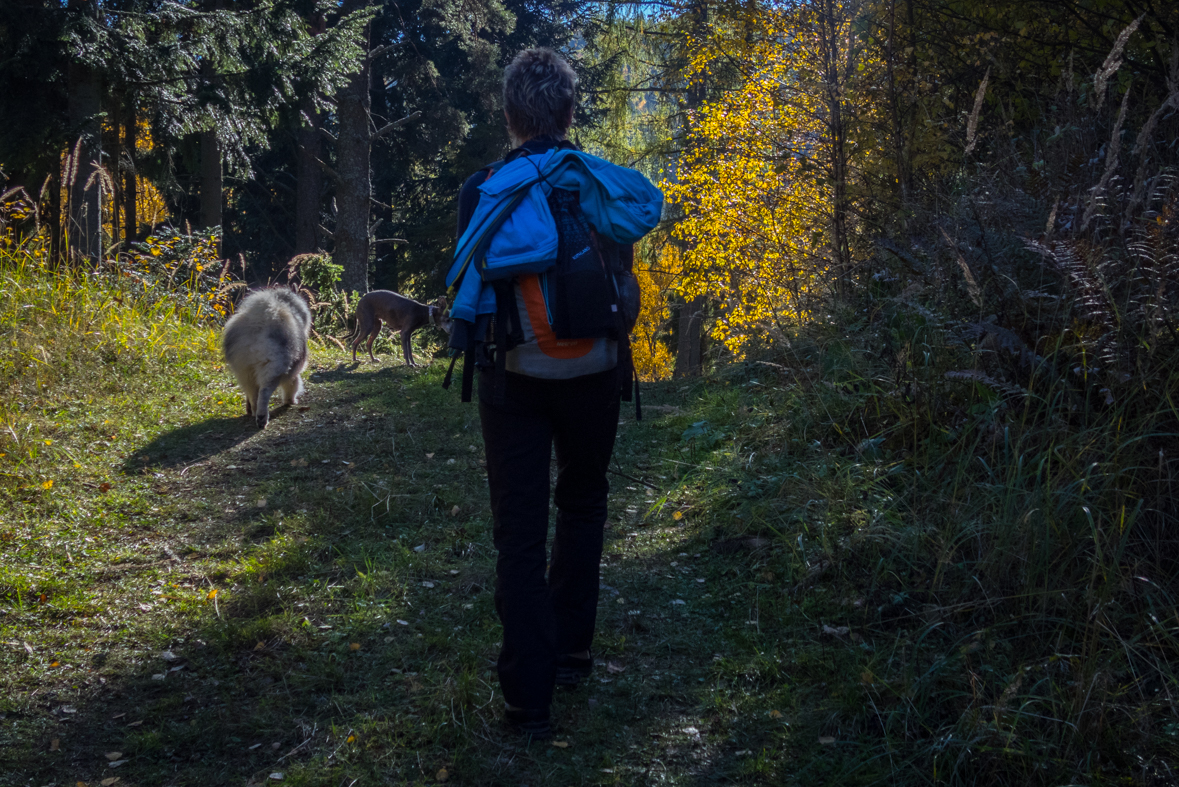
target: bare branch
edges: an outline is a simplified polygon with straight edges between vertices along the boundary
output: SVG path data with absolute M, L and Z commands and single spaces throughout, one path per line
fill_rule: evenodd
M 401 119 L 388 124 L 371 135 L 371 139 L 376 139 L 393 130 L 409 122 L 416 120 L 422 116 L 420 110 L 415 112 Z
M 396 244 L 409 242 L 405 239 L 401 238 L 385 238 L 383 239 L 375 239 L 370 242 L 374 245 L 382 245 L 391 243 Z
M 334 234 L 323 226 L 322 224 L 318 224 L 318 229 L 320 233 L 321 233 L 329 239 L 334 241 Z

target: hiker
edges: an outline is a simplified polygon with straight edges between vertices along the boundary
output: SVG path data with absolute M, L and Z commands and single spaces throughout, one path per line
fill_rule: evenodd
M 565 138 L 573 120 L 577 79 L 569 64 L 549 48 L 520 51 L 504 72 L 504 109 L 513 150 L 505 159 L 475 172 L 460 189 L 457 258 L 446 283 L 457 290 L 450 347 L 464 350 L 464 399 L 469 399 L 475 365 L 478 369 L 478 402 L 485 448 L 497 561 L 496 609 L 504 629 L 497 670 L 506 705 L 505 720 L 533 739 L 551 736 L 550 705 L 555 685 L 574 687 L 590 675 L 608 489 L 606 474 L 613 448 L 623 390 L 629 394 L 633 373 L 625 338 L 637 313 L 637 295 L 625 322 L 619 314 L 618 282 L 632 282 L 633 243 L 658 222 L 663 196 L 641 175 L 580 152 Z M 551 453 L 555 445 L 557 472 L 554 500 L 557 512 L 551 561 L 547 560 Z M 569 273 L 564 279 L 545 268 Z

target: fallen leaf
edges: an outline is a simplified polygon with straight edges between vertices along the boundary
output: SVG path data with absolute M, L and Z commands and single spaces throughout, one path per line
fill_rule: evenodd
M 674 520 L 678 521 L 682 519 L 683 515 L 684 514 L 680 511 L 676 511 L 672 514 Z
M 215 588 L 209 592 L 207 596 L 207 600 L 212 600 L 217 596 L 218 590 Z
M 566 741 L 559 741 L 555 740 L 551 742 L 553 747 L 564 749 L 569 747 L 569 743 Z
M 119 760 L 122 756 L 123 753 L 120 751 L 111 751 L 113 752 L 108 752 L 104 755 L 108 761 L 112 761 Z
M 833 745 L 835 742 L 835 738 L 828 736 L 822 736 L 818 738 L 819 745 Z
M 52 751 L 58 751 L 60 748 L 60 739 L 56 738 L 51 740 L 49 750 Z
M 398 619 L 397 618 L 396 623 L 403 626 L 407 626 L 409 625 L 408 621 Z
M 435 453 L 431 452 L 433 453 L 427 453 L 426 455 L 426 459 L 428 460 L 432 460 L 435 454 Z
M 30 654 L 34 654 L 34 651 L 32 647 L 26 642 L 22 642 L 23 645 L 26 651 Z
M 125 717 L 126 713 L 120 713 L 113 716 L 112 715 L 112 720 L 117 720 L 121 718 Z
M 178 660 L 179 657 L 171 651 L 167 650 L 161 653 L 160 656 L 164 661 L 170 662 Z
M 108 767 L 115 768 L 119 767 L 129 761 L 125 759 L 115 760 L 116 761 L 109 762 Z
M 152 608 L 152 606 L 147 604 L 140 603 L 138 606 L 142 611 L 150 611 Z
M 781 712 L 775 709 L 770 712 L 770 717 L 776 719 L 781 718 L 782 714 Z
M 104 787 L 110 787 L 116 784 L 121 781 L 121 777 L 110 777 L 103 780 L 99 783 Z
M 284 776 L 283 772 L 274 772 L 270 774 L 268 778 L 272 780 L 279 781 L 283 780 Z
M 345 742 L 348 743 L 353 743 L 356 739 L 355 735 L 349 735 L 346 740 Z
M 359 642 L 352 642 L 349 647 L 351 651 L 358 651 L 361 647 Z
M 436 775 L 436 780 L 439 782 L 444 782 L 448 780 L 449 774 L 446 768 L 440 768 Z
M 52 668 L 60 666 L 60 662 L 56 661 L 53 661 L 48 667 Z
M 457 517 L 459 514 L 461 509 L 458 505 L 454 505 L 450 512 L 452 517 Z
M 139 720 L 127 724 L 126 726 L 131 727 L 138 727 L 142 725 L 143 724 L 143 720 Z
M 607 664 L 607 672 L 611 674 L 616 674 L 624 672 L 627 667 L 614 661 L 609 661 Z
M 846 636 L 850 630 L 847 626 L 833 627 L 828 625 L 822 625 L 822 633 L 827 635 L 839 637 Z
M 424 581 L 420 584 L 425 588 L 431 589 L 435 587 L 435 583 L 428 581 Z
M 426 545 L 425 544 L 421 544 L 413 548 L 414 553 L 415 552 L 422 552 L 426 549 Z

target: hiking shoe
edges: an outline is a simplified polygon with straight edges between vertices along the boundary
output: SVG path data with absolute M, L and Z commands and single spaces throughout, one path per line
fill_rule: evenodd
M 552 728 L 549 718 L 549 710 L 533 710 L 517 708 L 510 706 L 505 706 L 505 721 L 517 731 L 531 740 L 546 740 L 552 737 Z
M 575 687 L 592 674 L 593 660 L 592 654 L 589 658 L 581 658 L 570 655 L 559 656 L 556 662 L 556 671 L 555 682 L 557 686 L 568 687 Z

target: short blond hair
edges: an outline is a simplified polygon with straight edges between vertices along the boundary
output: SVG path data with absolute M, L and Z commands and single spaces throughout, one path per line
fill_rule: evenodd
M 577 76 L 566 60 L 549 48 L 538 47 L 522 50 L 505 69 L 503 92 L 505 110 L 511 132 L 522 142 L 543 135 L 563 137 L 567 131 L 569 118 L 575 103 Z

